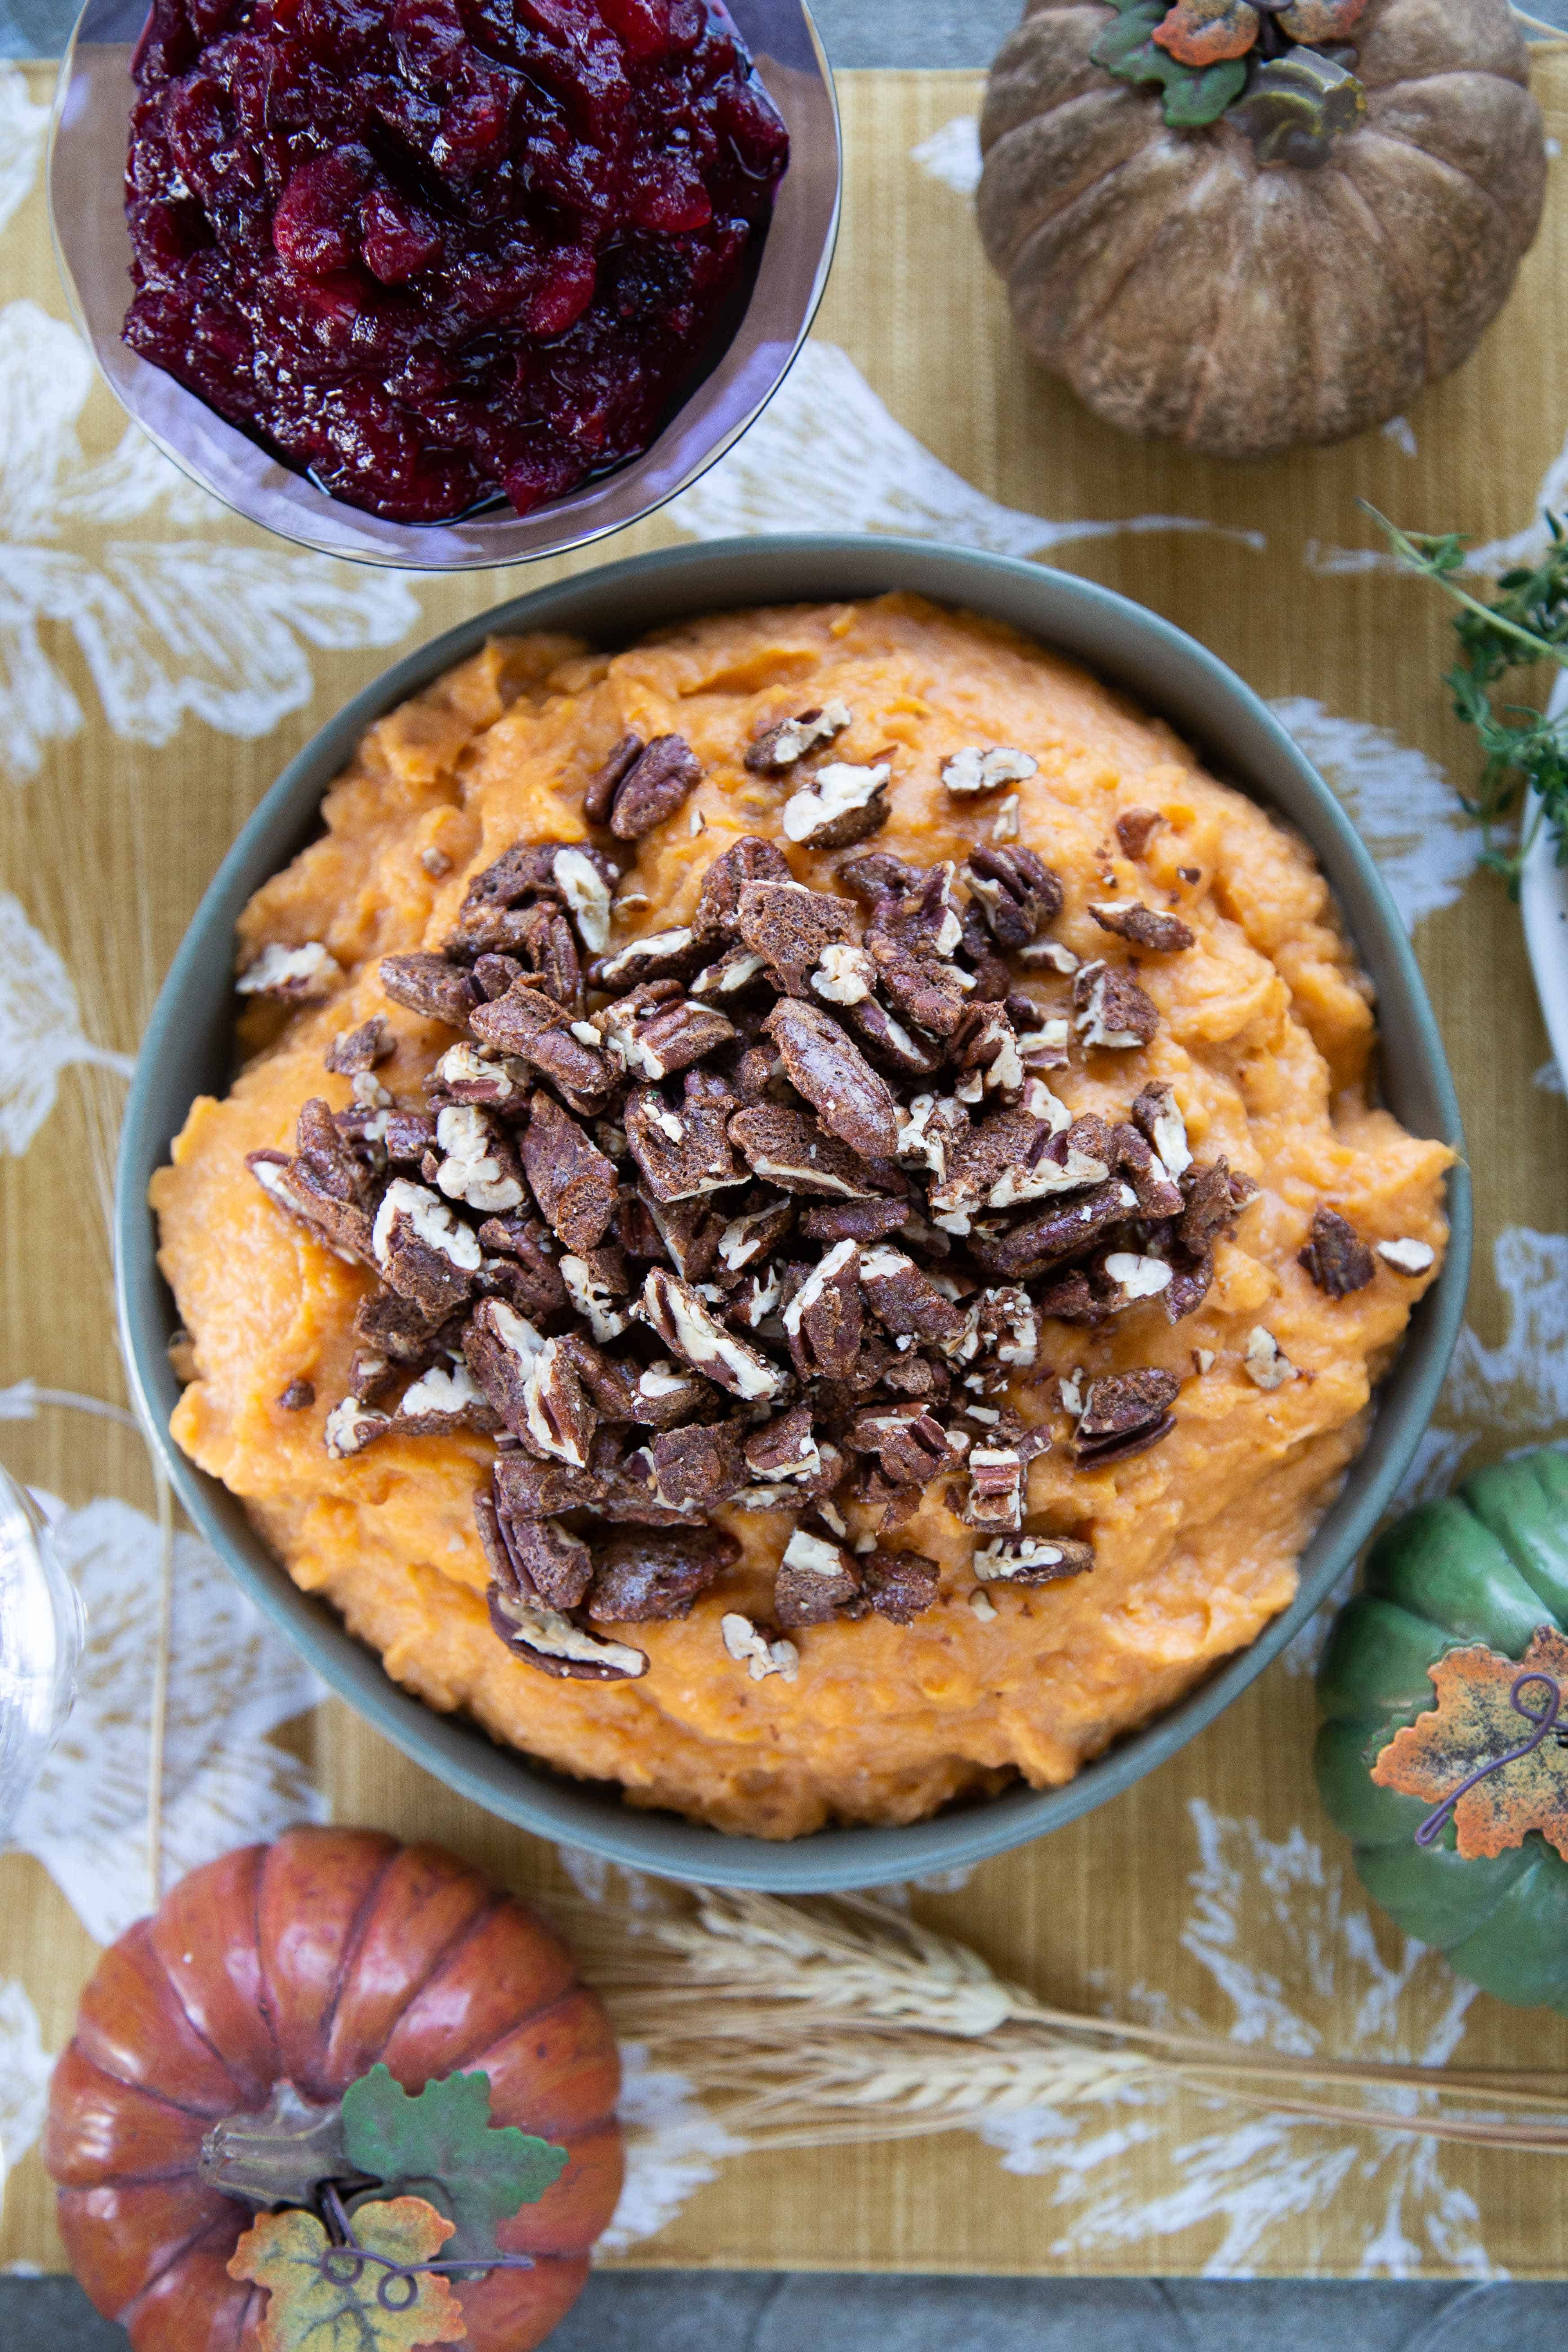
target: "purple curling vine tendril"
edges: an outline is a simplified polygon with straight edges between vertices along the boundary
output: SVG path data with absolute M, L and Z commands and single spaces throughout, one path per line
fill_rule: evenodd
M 1523 1718 L 1536 1727 L 1531 1737 L 1520 1746 L 1486 1763 L 1469 1774 L 1415 1831 L 1415 1843 L 1425 1849 L 1434 1843 L 1461 1798 L 1483 1779 L 1528 1756 L 1542 1745 L 1557 1725 L 1563 1701 L 1562 1690 L 1552 1675 L 1531 1669 L 1516 1677 L 1510 1691 L 1510 1705 Z M 1539 1714 L 1521 1700 L 1521 1692 L 1531 1683 L 1543 1685 L 1550 1696 Z
M 337 2286 L 355 2284 L 366 2263 L 381 2266 L 384 2274 L 376 2285 L 377 2301 L 389 2312 L 407 2311 L 417 2299 L 421 2276 L 486 2273 L 493 2269 L 532 2269 L 534 2260 L 526 2254 L 498 2253 L 483 2259 L 429 2260 L 415 2264 L 404 2263 L 360 2244 L 335 2184 L 321 2183 L 321 2198 L 331 2242 L 317 2258 L 315 2266 L 322 2276 Z M 405 2286 L 406 2293 L 392 2292 Z

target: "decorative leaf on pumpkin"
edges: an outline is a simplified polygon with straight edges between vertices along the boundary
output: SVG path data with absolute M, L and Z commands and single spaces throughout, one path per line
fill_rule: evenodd
M 1449 1651 L 1427 1670 L 1437 1695 L 1436 1706 L 1400 1730 L 1380 1752 L 1371 1770 L 1373 1782 L 1442 1805 L 1467 1779 L 1525 1746 L 1549 1696 L 1546 1681 L 1568 1694 L 1568 1640 L 1552 1626 L 1536 1632 L 1522 1660 L 1516 1663 L 1479 1644 Z M 1479 1779 L 1457 1799 L 1453 1817 L 1461 1858 L 1497 1856 L 1536 1829 L 1568 1860 L 1568 1748 L 1558 1743 L 1568 1737 L 1568 1722 L 1561 1734 L 1551 1732 L 1531 1750 Z M 1514 1689 L 1527 1675 L 1542 1678 L 1519 1693 L 1523 1706 L 1514 1705 Z
M 265 2287 L 270 2297 L 255 2336 L 257 2352 L 415 2352 L 416 2347 L 454 2343 L 468 2337 L 460 2305 L 445 2280 L 427 2273 L 411 2277 L 407 2268 L 435 2259 L 452 2232 L 452 2224 L 420 2198 L 406 2197 L 363 2205 L 353 2217 L 357 2247 L 335 2246 L 315 2215 L 300 2210 L 261 2215 L 240 2241 L 227 2266 L 230 2277 Z
M 1173 128 L 1198 128 L 1215 121 L 1245 87 L 1247 68 L 1240 58 L 1228 59 L 1201 71 L 1183 65 L 1155 44 L 1153 34 L 1169 13 L 1163 0 L 1128 0 L 1097 40 L 1089 54 L 1114 77 L 1134 84 L 1156 83 L 1163 89 L 1163 112 L 1165 122 Z
M 1294 41 L 1313 46 L 1345 41 L 1364 12 L 1369 0 L 1290 0 L 1290 5 L 1276 10 L 1277 23 Z
M 1178 0 L 1152 33 L 1153 42 L 1182 64 L 1199 69 L 1245 57 L 1254 46 L 1259 31 L 1259 15 L 1247 0 Z
M 429 2196 L 455 2224 L 455 2240 L 447 2259 L 481 2262 L 498 2257 L 494 2227 L 542 2196 L 558 2179 L 567 2161 L 567 2151 L 512 2126 L 491 2127 L 489 2079 L 483 2073 L 456 2074 L 428 2084 L 416 2096 L 406 2094 L 384 2064 L 378 2064 L 346 2090 L 341 2102 L 346 2150 L 354 2167 L 387 2185 Z

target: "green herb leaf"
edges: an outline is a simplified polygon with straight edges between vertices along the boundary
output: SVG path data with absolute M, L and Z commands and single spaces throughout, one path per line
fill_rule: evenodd
M 540 2198 L 558 2179 L 567 2161 L 567 2151 L 514 2127 L 490 2127 L 490 2084 L 484 2073 L 457 2074 L 431 2083 L 415 2097 L 405 2093 L 386 2066 L 379 2063 L 345 2091 L 342 2102 L 345 2144 L 353 2164 L 382 2183 L 378 2196 L 394 2189 L 425 2197 L 457 2225 L 447 2258 L 479 2261 L 497 2257 L 495 2225 Z
M 1366 510 L 1385 532 L 1403 567 L 1437 583 L 1460 607 L 1454 623 L 1461 660 L 1446 676 L 1457 716 L 1475 731 L 1484 760 L 1475 796 L 1461 795 L 1465 808 L 1483 827 L 1482 866 L 1503 876 L 1516 898 L 1524 858 L 1534 835 L 1521 838 L 1511 825 L 1511 846 L 1499 843 L 1494 831 L 1516 819 L 1526 784 L 1533 788 L 1538 803 L 1537 821 L 1549 826 L 1558 865 L 1568 865 L 1568 716 L 1551 719 L 1531 706 L 1494 702 L 1490 688 L 1514 670 L 1543 660 L 1568 669 L 1568 537 L 1559 518 L 1546 515 L 1552 542 L 1542 562 L 1504 572 L 1489 602 L 1469 593 L 1456 579 L 1465 562 L 1468 542 L 1463 535 L 1405 533 L 1367 504 Z

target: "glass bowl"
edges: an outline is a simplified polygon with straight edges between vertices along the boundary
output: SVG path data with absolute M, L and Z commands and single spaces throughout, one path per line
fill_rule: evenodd
M 44 1517 L 24 1488 L 0 1469 L 0 1849 L 4 1848 L 20 1806 L 32 1788 L 71 1709 L 85 1627 L 80 1597 L 59 1562 Z
M 521 518 L 507 504 L 437 526 L 397 523 L 329 498 L 120 341 L 131 293 L 131 245 L 123 210 L 123 173 L 132 97 L 131 59 L 146 15 L 145 0 L 87 0 L 62 63 L 51 126 L 47 178 L 55 248 L 75 321 L 117 397 L 140 427 L 185 475 L 245 519 L 321 553 L 379 565 L 436 572 L 489 568 L 559 555 L 643 519 L 692 483 L 754 420 L 784 378 L 808 331 L 824 290 L 837 230 L 841 174 L 839 126 L 831 75 L 805 0 L 727 0 L 729 11 L 790 134 L 791 153 L 742 320 L 723 352 L 645 453 Z

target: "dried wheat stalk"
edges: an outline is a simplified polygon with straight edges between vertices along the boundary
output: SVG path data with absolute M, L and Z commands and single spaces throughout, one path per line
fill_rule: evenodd
M 1568 2076 L 1290 2058 L 1209 2038 L 1055 2009 L 998 1976 L 971 1948 L 863 1896 L 794 1901 L 757 1893 L 694 1889 L 691 1906 L 661 1913 L 573 1904 L 571 1927 L 589 1979 L 607 2000 L 621 2037 L 645 2044 L 657 2063 L 679 2069 L 710 2102 L 728 2129 L 754 2147 L 776 2148 L 928 2134 L 1026 2107 L 1073 2105 L 1109 2098 L 1131 2086 L 1181 2086 L 1279 2115 L 1542 2153 L 1568 2151 Z M 1396 2105 L 1377 2100 L 1388 2089 L 1405 2095 Z

